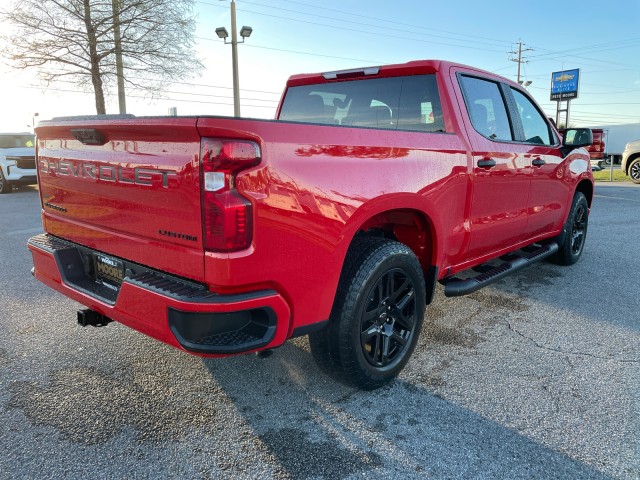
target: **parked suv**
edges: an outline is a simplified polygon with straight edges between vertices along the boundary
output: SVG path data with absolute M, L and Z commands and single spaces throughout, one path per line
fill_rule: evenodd
M 640 140 L 637 140 L 627 143 L 624 151 L 622 155 L 621 168 L 623 172 L 628 175 L 633 182 L 640 185 Z
M 35 161 L 35 144 L 34 135 L 29 133 L 0 133 L 0 194 L 11 193 L 13 185 L 37 184 L 37 177 Z

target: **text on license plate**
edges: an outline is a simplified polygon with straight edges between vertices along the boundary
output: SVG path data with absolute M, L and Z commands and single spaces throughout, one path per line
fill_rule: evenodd
M 101 283 L 110 285 L 107 286 L 120 286 L 124 278 L 124 265 L 122 261 L 96 253 L 94 256 L 96 279 Z

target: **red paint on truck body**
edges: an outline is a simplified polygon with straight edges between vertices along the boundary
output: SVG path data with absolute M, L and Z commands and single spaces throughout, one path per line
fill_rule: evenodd
M 357 232 L 371 228 L 391 229 L 416 251 L 424 268 L 437 267 L 440 278 L 560 232 L 579 182 L 593 183 L 591 171 L 571 167 L 571 161 L 585 161 L 579 155 L 562 159 L 559 142 L 549 146 L 510 142 L 494 142 L 479 134 L 470 122 L 457 74 L 477 75 L 520 89 L 515 83 L 483 71 L 439 61 L 424 61 L 381 67 L 377 79 L 435 73 L 446 133 L 435 133 L 217 117 L 45 121 L 37 128 L 39 177 L 45 232 L 103 253 L 204 285 L 208 291 L 226 296 L 259 291 L 275 292 L 259 300 L 239 301 L 229 305 L 180 302 L 124 283 L 113 305 L 64 283 L 52 255 L 32 245 L 36 278 L 80 303 L 157 339 L 181 348 L 168 326 L 166 310 L 170 307 L 190 311 L 240 311 L 260 306 L 272 307 L 277 319 L 276 335 L 261 349 L 281 345 L 296 329 L 328 320 L 347 249 Z M 200 147 L 202 138 L 248 140 L 260 146 L 261 162 L 237 173 L 229 185 L 252 204 L 252 245 L 241 251 L 218 253 L 204 250 L 203 237 Z M 106 137 L 104 145 L 86 145 L 75 139 L 72 128 L 97 129 Z M 284 94 L 292 87 L 328 83 L 321 74 L 291 76 Z M 499 164 L 489 171 L 477 166 L 477 160 L 492 157 Z M 543 168 L 531 166 L 533 157 L 548 160 Z

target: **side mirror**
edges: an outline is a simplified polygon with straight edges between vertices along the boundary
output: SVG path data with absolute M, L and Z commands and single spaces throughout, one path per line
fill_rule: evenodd
M 563 146 L 576 148 L 590 146 L 593 142 L 593 137 L 591 129 L 583 128 L 569 128 L 564 131 L 563 142 Z

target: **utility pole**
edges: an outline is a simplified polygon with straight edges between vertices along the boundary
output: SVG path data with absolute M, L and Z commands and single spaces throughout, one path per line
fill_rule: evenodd
M 116 66 L 117 83 L 119 107 L 119 114 L 126 114 L 126 104 L 124 78 L 122 54 L 122 50 L 120 26 L 120 14 L 121 0 L 112 0 L 113 20 L 114 43 Z
M 517 54 L 517 58 L 510 58 L 510 60 L 518 63 L 517 76 L 517 83 L 522 85 L 521 76 L 521 63 L 529 63 L 521 58 L 523 52 L 534 50 L 531 48 L 522 48 L 523 44 L 520 39 L 518 42 L 518 52 L 513 51 L 508 53 L 515 55 Z
M 231 13 L 232 55 L 233 81 L 234 103 L 234 117 L 240 117 L 240 102 L 239 83 L 238 60 L 238 55 L 237 46 L 238 42 L 237 38 L 236 9 L 235 0 L 232 0 L 230 5 L 231 9 Z
M 236 9 L 235 0 L 231 0 L 230 4 L 231 14 L 231 42 L 226 41 L 229 36 L 228 31 L 223 27 L 219 27 L 215 29 L 216 35 L 221 39 L 223 39 L 225 44 L 230 43 L 232 46 L 232 58 L 233 80 L 234 106 L 234 117 L 240 117 L 240 101 L 239 84 L 238 61 L 238 54 L 237 47 L 238 43 L 243 43 L 251 34 L 253 30 L 250 26 L 242 26 L 239 33 L 242 38 L 242 41 L 238 41 L 238 34 L 236 22 Z

